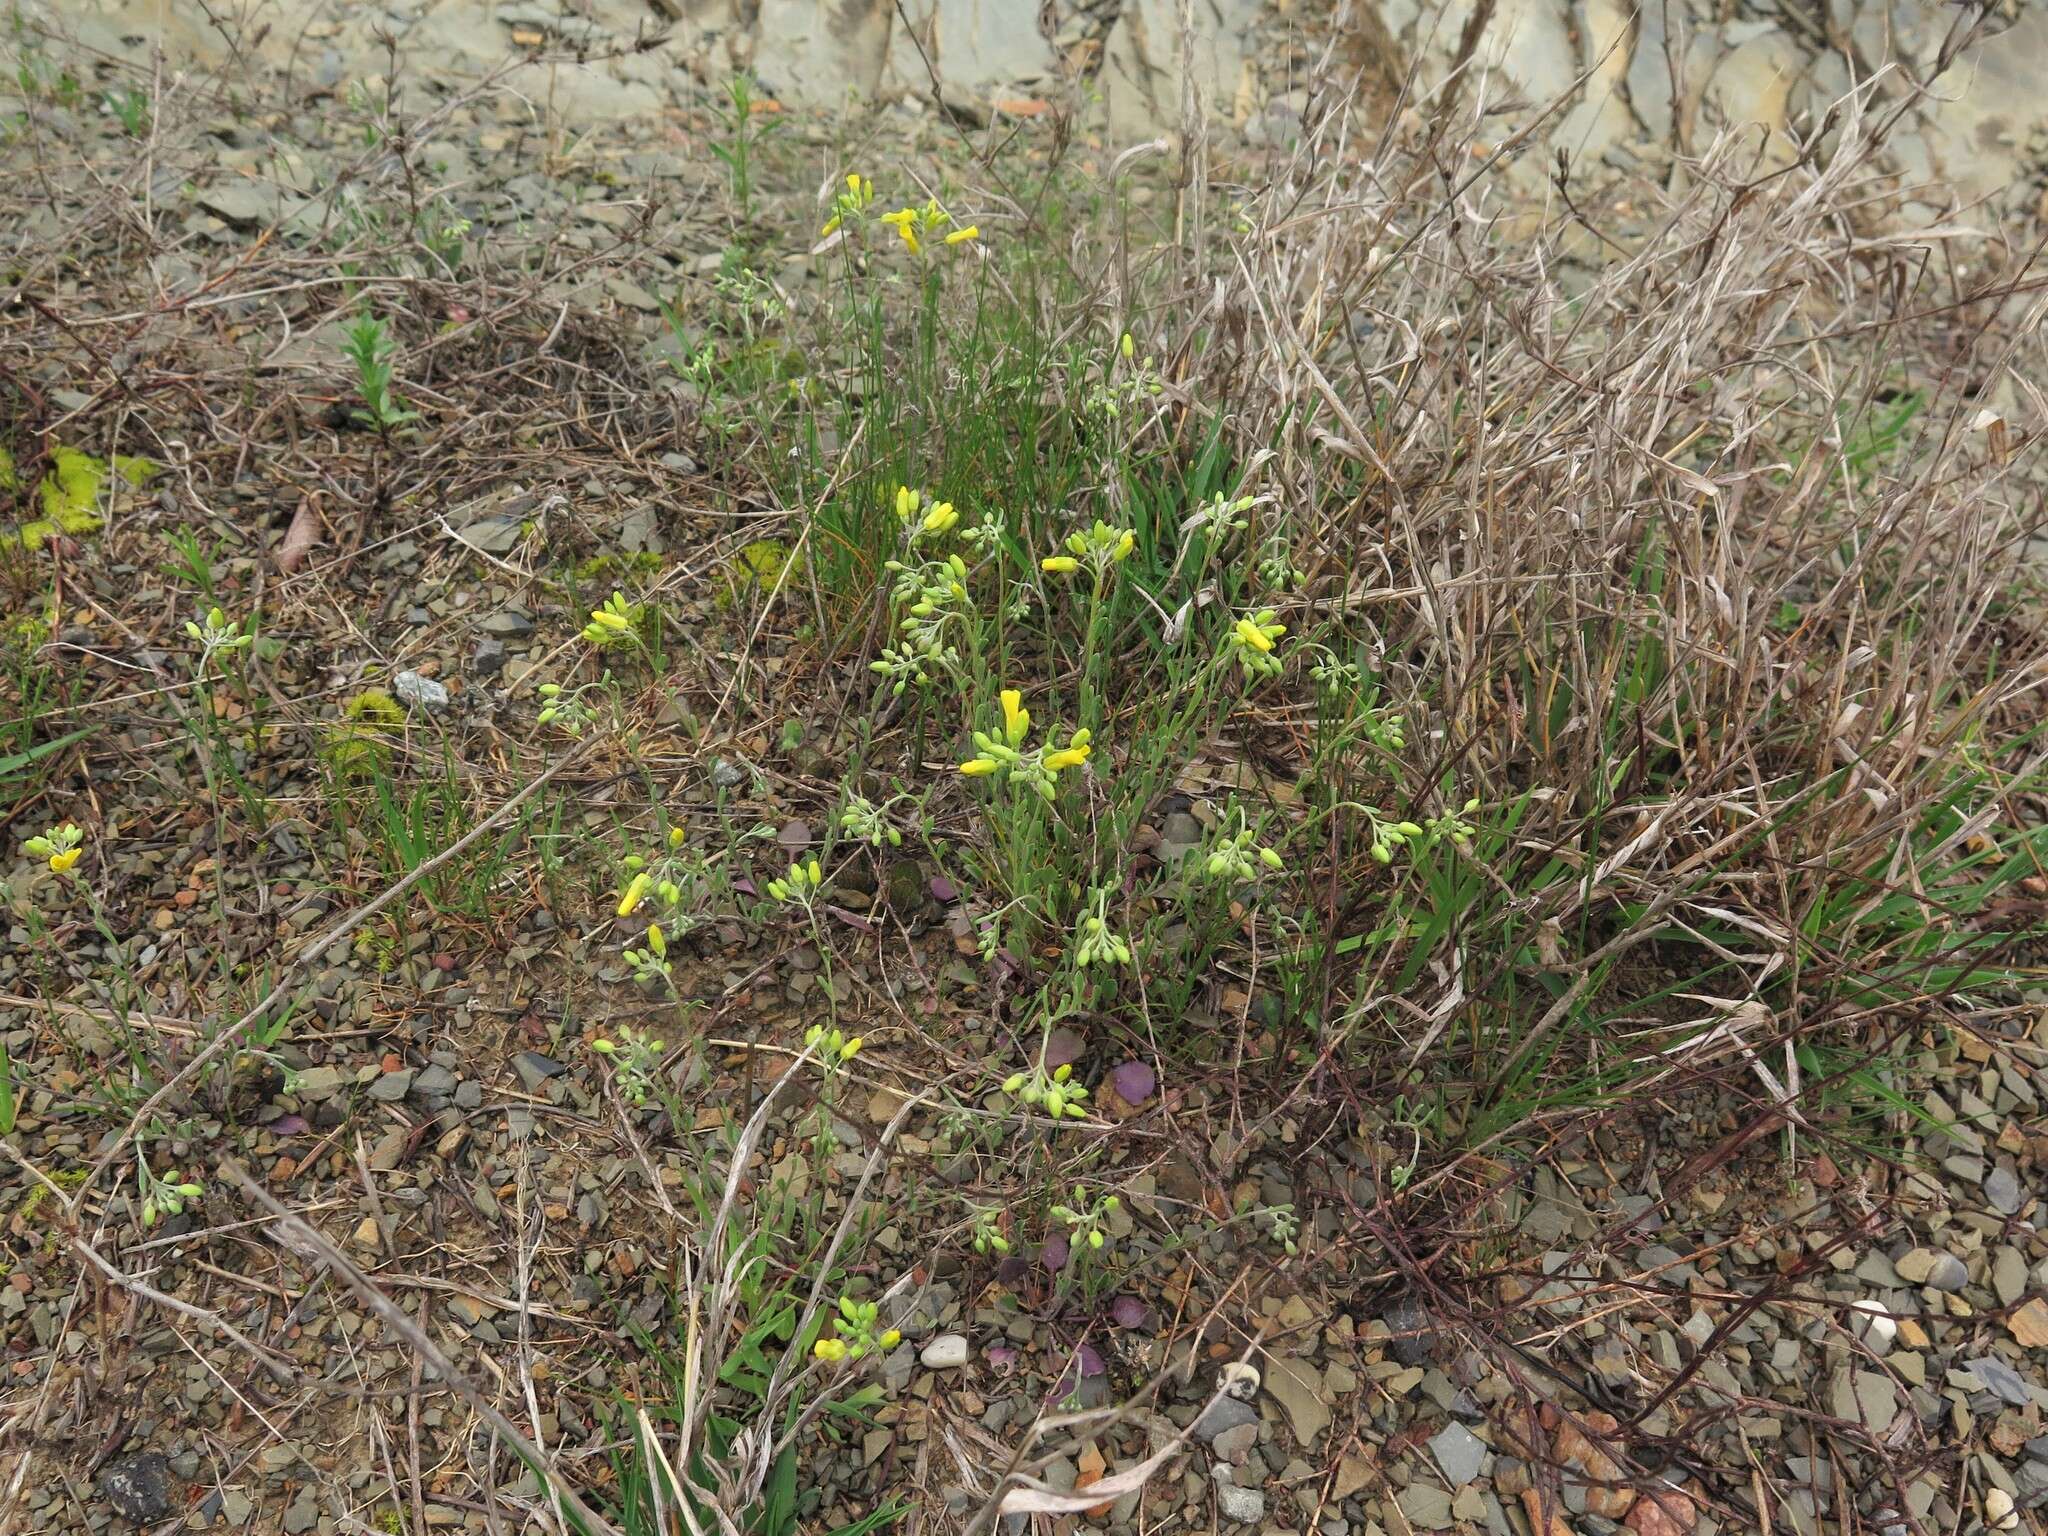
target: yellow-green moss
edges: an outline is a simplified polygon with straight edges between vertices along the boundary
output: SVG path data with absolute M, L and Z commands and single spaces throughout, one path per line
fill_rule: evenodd
M 343 719 L 328 728 L 321 745 L 321 754 L 330 771 L 343 781 L 372 778 L 388 764 L 392 750 L 381 734 L 405 726 L 406 711 L 387 690 L 370 687 L 351 697 L 343 706 Z
M 37 488 L 36 498 L 44 515 L 19 525 L 5 539 L 31 552 L 39 549 L 51 538 L 61 533 L 79 538 L 103 529 L 102 492 L 111 471 L 126 487 L 140 487 L 160 466 L 145 458 L 117 454 L 110 463 L 72 447 L 60 445 L 52 450 L 50 466 Z M 20 480 L 12 455 L 0 449 L 0 488 L 18 492 Z
M 658 573 L 664 566 L 664 557 L 657 553 L 642 551 L 629 553 L 609 553 L 590 557 L 576 566 L 573 575 L 578 586 L 620 585 L 625 577 Z

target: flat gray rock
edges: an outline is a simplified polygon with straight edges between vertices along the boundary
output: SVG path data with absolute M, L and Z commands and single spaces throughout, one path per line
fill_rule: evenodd
M 1488 1448 L 1486 1444 L 1461 1424 L 1451 1423 L 1429 1441 L 1431 1450 L 1444 1476 L 1454 1488 L 1463 1487 L 1479 1476 Z
M 1450 1527 L 1455 1521 L 1451 1494 L 1429 1482 L 1417 1482 L 1402 1491 L 1396 1501 L 1401 1512 L 1413 1527 L 1422 1530 L 1441 1530 Z
M 2010 1168 L 2002 1164 L 1992 1169 L 1983 1182 L 1984 1197 L 1993 1210 L 2002 1215 L 2015 1215 L 2021 1210 L 2024 1199 L 2024 1192 L 2016 1176 Z
M 1987 1356 L 1965 1360 L 1962 1365 L 1982 1383 L 1984 1387 L 2012 1406 L 2024 1407 L 2033 1400 L 2033 1391 L 2028 1382 L 2003 1361 L 1995 1357 Z
M 1937 1249 L 1917 1246 L 1895 1261 L 1894 1266 L 1900 1277 L 1908 1284 L 1948 1292 L 1960 1290 L 1967 1281 L 1967 1268 L 1960 1258 Z
M 1212 1443 L 1220 1434 L 1235 1428 L 1259 1423 L 1256 1409 L 1249 1404 L 1229 1396 L 1222 1396 L 1209 1405 L 1196 1421 L 1192 1430 L 1193 1437 L 1204 1444 Z

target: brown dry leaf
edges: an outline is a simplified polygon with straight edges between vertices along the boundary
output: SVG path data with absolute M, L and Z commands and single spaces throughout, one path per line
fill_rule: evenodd
M 2037 1296 L 2013 1312 L 2006 1320 L 2006 1325 L 2013 1338 L 2024 1347 L 2031 1349 L 2048 1349 L 2048 1302 Z
M 1106 1501 L 1111 1503 L 1142 1488 L 1148 1479 L 1169 1460 L 1181 1452 L 1192 1430 L 1184 1427 L 1153 1455 L 1112 1475 L 1101 1478 L 1085 1492 L 1063 1492 L 1044 1483 L 1027 1479 L 1005 1491 L 998 1506 L 999 1514 L 1043 1514 L 1060 1515 L 1085 1512 Z M 1223 1395 L 1219 1389 L 1190 1423 L 1197 1422 Z
M 302 565 L 323 532 L 320 516 L 309 496 L 300 501 L 285 535 L 276 552 L 275 561 L 277 568 L 285 574 L 292 574 Z

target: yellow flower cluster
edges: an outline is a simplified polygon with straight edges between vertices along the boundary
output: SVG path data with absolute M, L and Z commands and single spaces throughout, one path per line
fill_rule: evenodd
M 978 241 L 981 235 L 977 225 L 953 227 L 953 217 L 933 198 L 920 205 L 910 205 L 879 215 L 878 222 L 894 228 L 912 255 L 923 255 L 936 246 L 957 246 Z M 854 171 L 845 176 L 843 188 L 835 194 L 832 213 L 822 227 L 820 239 L 826 239 L 865 220 L 876 196 L 872 180 Z
M 999 732 L 974 731 L 973 738 L 979 752 L 957 765 L 961 773 L 973 778 L 1006 773 L 1014 788 L 1031 787 L 1049 802 L 1053 794 L 1053 782 L 1059 773 L 1085 765 L 1092 752 L 1091 733 L 1085 728 L 1072 732 L 1065 747 L 1044 746 L 1026 751 L 1024 744 L 1030 728 L 1030 713 L 1021 705 L 1021 693 L 1014 689 L 1001 690 L 1002 727 Z
M 1226 637 L 1226 648 L 1237 657 L 1249 677 L 1276 676 L 1281 670 L 1281 661 L 1274 653 L 1277 641 L 1286 633 L 1286 626 L 1278 621 L 1273 610 L 1265 609 L 1236 620 Z
M 863 216 L 874 199 L 874 188 L 871 180 L 857 173 L 848 173 L 845 179 L 845 188 L 835 197 L 834 212 L 821 230 L 821 238 L 828 238 L 837 231 L 849 220 L 856 220 Z
M 682 901 L 682 890 L 677 881 L 664 875 L 659 877 L 645 868 L 646 861 L 638 855 L 631 855 L 622 860 L 622 867 L 630 877 L 623 889 L 615 914 L 622 918 L 631 916 L 651 893 L 657 895 L 672 909 Z M 685 829 L 679 825 L 671 828 L 667 836 L 667 846 L 672 853 L 681 848 L 686 838 Z M 674 861 L 664 860 L 661 867 L 666 871 Z
M 979 240 L 978 225 L 969 225 L 939 233 L 952 223 L 951 215 L 945 212 L 933 198 L 920 207 L 907 206 L 879 216 L 879 221 L 894 228 L 913 255 L 921 255 L 936 236 L 945 246 L 955 246 Z
M 82 856 L 83 834 L 75 824 L 68 822 L 47 830 L 44 834 L 26 839 L 22 849 L 32 857 L 44 859 L 51 873 L 64 874 L 71 870 Z
M 767 894 L 777 902 L 793 902 L 808 905 L 810 898 L 822 884 L 822 868 L 819 860 L 814 857 L 806 861 L 792 862 L 785 877 L 770 880 L 765 887 Z
M 915 523 L 920 532 L 937 535 L 951 531 L 959 522 L 959 515 L 952 503 L 937 501 L 924 492 L 900 485 L 893 499 L 898 518 L 906 528 Z
M 638 643 L 638 627 L 646 613 L 643 605 L 629 602 L 620 591 L 615 591 L 602 607 L 590 611 L 590 621 L 580 633 L 586 642 L 601 647 L 622 643 Z
M 837 1337 L 820 1337 L 813 1346 L 813 1355 L 822 1361 L 835 1362 L 860 1359 L 864 1356 L 894 1348 L 901 1340 L 901 1331 L 893 1328 L 878 1331 L 879 1303 L 861 1302 L 842 1296 L 837 1303 L 837 1315 L 830 1319 L 830 1326 Z
M 842 1065 L 854 1058 L 864 1047 L 864 1038 L 858 1035 L 847 1037 L 838 1029 L 814 1024 L 805 1032 L 804 1041 L 806 1048 L 815 1050 L 823 1064 L 829 1068 Z
M 1087 564 L 1099 574 L 1128 558 L 1135 548 L 1135 534 L 1131 529 L 1115 528 L 1098 519 L 1091 528 L 1069 535 L 1065 542 L 1066 553 L 1053 555 L 1042 560 L 1041 569 L 1050 574 L 1071 574 Z
M 1085 1101 L 1089 1096 L 1088 1087 L 1073 1080 L 1072 1063 L 1063 1063 L 1048 1073 L 1040 1066 L 1027 1073 L 1013 1073 L 1002 1085 L 1003 1091 L 1034 1107 L 1043 1107 L 1050 1118 L 1057 1120 L 1063 1117 L 1080 1118 L 1086 1115 Z

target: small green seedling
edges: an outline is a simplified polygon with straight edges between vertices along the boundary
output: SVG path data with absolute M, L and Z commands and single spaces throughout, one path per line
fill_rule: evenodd
M 375 315 L 365 312 L 345 328 L 344 353 L 357 371 L 358 391 L 365 405 L 353 412 L 353 418 L 384 433 L 418 418 L 418 412 L 408 409 L 392 387 L 392 359 L 397 349 L 384 322 Z

